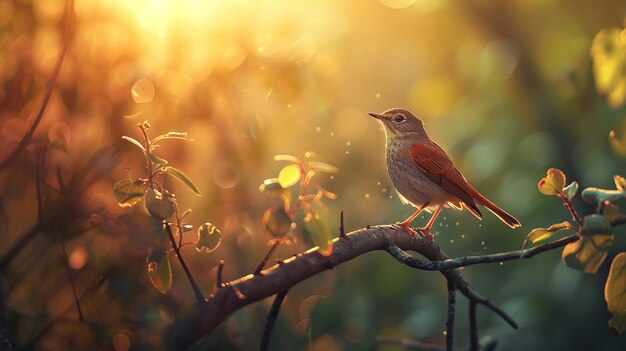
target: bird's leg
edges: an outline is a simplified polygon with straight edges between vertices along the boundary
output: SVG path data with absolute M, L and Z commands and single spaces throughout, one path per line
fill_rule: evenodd
M 434 222 L 436 218 L 440 212 L 443 206 L 439 205 L 433 214 L 431 218 L 425 227 L 421 228 L 419 228 L 420 231 L 426 235 L 429 239 L 433 240 L 434 238 L 432 234 L 430 234 L 430 229 L 434 223 Z
M 416 232 L 409 227 L 409 225 L 426 207 L 429 203 L 430 202 L 427 202 L 420 207 L 408 218 L 404 221 L 402 222 L 398 222 L 394 225 L 396 225 L 404 229 L 413 237 L 415 237 L 416 233 Z

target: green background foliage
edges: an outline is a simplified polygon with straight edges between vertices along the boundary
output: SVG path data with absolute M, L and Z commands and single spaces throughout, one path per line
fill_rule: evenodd
M 322 224 L 337 236 L 340 210 L 345 210 L 346 230 L 405 219 L 413 210 L 401 204 L 386 173 L 381 128 L 365 113 L 403 106 L 422 117 L 432 138 L 445 149 L 475 188 L 522 221 L 523 228 L 512 231 L 488 213 L 482 223 L 467 213 L 444 210 L 432 231 L 442 248 L 453 257 L 519 249 L 531 228 L 545 228 L 570 218 L 558 199 L 537 192 L 537 183 L 551 166 L 560 169 L 583 188 L 614 189 L 612 175 L 626 173 L 626 161 L 618 156 L 626 136 L 623 69 L 625 1 L 583 1 L 549 0 L 477 1 L 428 0 L 334 1 L 76 1 L 77 28 L 46 114 L 29 147 L 11 167 L 0 174 L 0 227 L 4 236 L 3 257 L 37 224 L 35 151 L 51 143 L 41 173 L 45 232 L 35 237 L 2 273 L 6 321 L 13 341 L 24 346 L 40 335 L 39 346 L 49 349 L 131 348 L 141 350 L 160 349 L 167 325 L 196 306 L 195 298 L 175 257 L 160 262 L 153 278 L 169 288 L 167 265 L 172 270 L 171 287 L 165 295 L 154 289 L 146 270 L 153 248 L 167 249 L 168 239 L 161 222 L 150 217 L 143 203 L 122 209 L 117 202 L 137 201 L 136 190 L 146 190 L 143 184 L 126 183 L 112 196 L 116 181 L 144 177 L 146 157 L 122 135 L 142 140 L 135 124 L 149 119 L 153 136 L 183 130 L 195 141 L 162 140 L 151 161 L 167 160 L 175 166 L 163 182 L 183 207 L 194 209 L 184 220 L 197 226 L 208 221 L 217 227 L 223 241 L 209 253 L 199 253 L 193 244 L 180 248 L 205 296 L 216 284 L 216 265 L 223 258 L 225 281 L 251 273 L 274 240 L 261 221 L 266 210 L 282 203 L 258 191 L 265 179 L 278 176 L 285 164 L 273 161 L 273 155 L 301 155 L 313 149 L 318 160 L 340 168 L 340 173 L 316 175 L 316 181 L 339 197 L 325 203 L 329 211 L 318 211 Z M 438 273 L 414 271 L 382 252 L 368 254 L 311 279 L 290 290 L 277 321 L 271 346 L 277 350 L 367 350 L 376 335 L 443 342 L 447 284 Z M 603 290 L 610 264 L 601 264 L 593 275 L 563 265 L 560 252 L 554 251 L 522 261 L 470 267 L 462 272 L 475 289 L 497 302 L 519 322 L 520 330 L 512 330 L 494 315 L 479 308 L 479 331 L 498 339 L 501 350 L 616 350 L 626 345 L 626 336 L 612 336 Z M 10 153 L 29 127 L 61 46 L 63 1 L 55 0 L 0 1 L 0 160 Z M 211 349 L 246 350 L 258 348 L 270 300 L 240 310 L 205 340 Z M 300 221 L 288 245 L 278 246 L 273 257 L 287 257 L 314 245 Z M 80 295 L 104 274 L 107 282 L 81 300 L 85 323 L 78 323 L 67 266 Z M 466 301 L 458 299 L 457 344 L 467 339 Z M 626 248 L 623 228 L 617 227 L 606 263 Z M 576 196 L 573 207 L 585 214 L 595 209 Z M 43 334 L 49 319 L 64 311 L 63 318 Z M 199 197 L 185 185 L 187 177 L 202 191 Z M 192 231 L 187 239 L 204 239 Z

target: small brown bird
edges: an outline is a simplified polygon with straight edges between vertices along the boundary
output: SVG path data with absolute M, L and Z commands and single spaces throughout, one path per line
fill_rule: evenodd
M 403 203 L 409 203 L 418 209 L 406 220 L 397 224 L 414 237 L 415 233 L 408 225 L 424 210 L 434 213 L 425 227 L 419 228 L 430 240 L 434 239 L 429 230 L 443 207 L 450 207 L 461 210 L 465 207 L 477 218 L 482 219 L 482 215 L 477 205 L 483 205 L 510 227 L 515 228 L 521 226 L 519 221 L 476 191 L 454 165 L 443 149 L 430 139 L 425 130 L 422 121 L 408 110 L 400 108 L 396 108 L 385 111 L 381 114 L 369 113 L 369 115 L 379 120 L 383 125 L 386 138 L 386 159 L 389 175 Z

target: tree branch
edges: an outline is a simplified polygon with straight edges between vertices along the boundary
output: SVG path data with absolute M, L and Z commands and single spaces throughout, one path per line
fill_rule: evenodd
M 452 279 L 447 279 L 448 301 L 448 311 L 446 323 L 446 351 L 453 351 L 454 349 L 453 342 L 454 344 L 454 328 L 455 314 L 456 298 L 456 294 L 455 281 Z
M 265 326 L 262 340 L 260 348 L 261 351 L 267 351 L 269 348 L 269 343 L 274 326 L 277 317 L 281 306 L 284 299 L 288 292 L 287 290 L 276 295 L 274 301 L 268 314 Z
M 206 300 L 203 295 L 193 276 L 182 255 L 180 251 L 180 247 L 176 243 L 176 241 L 169 224 L 167 221 L 163 221 L 165 228 L 171 243 L 173 249 L 191 285 L 195 295 L 197 299 L 200 304 L 204 303 Z

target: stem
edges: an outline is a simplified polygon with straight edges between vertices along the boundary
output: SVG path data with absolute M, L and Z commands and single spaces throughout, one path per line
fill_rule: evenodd
M 574 220 L 580 225 L 582 225 L 582 221 L 577 212 L 573 207 L 573 206 L 570 200 L 566 195 L 561 192 L 557 196 L 563 201 L 564 205 L 564 206 L 572 215 Z
M 220 260 L 219 263 L 217 270 L 216 279 L 216 284 L 217 288 L 222 288 L 225 286 L 222 278 L 223 270 L 225 262 L 224 260 Z
M 199 303 L 202 304 L 206 302 L 206 300 L 203 295 L 191 273 L 191 272 L 186 263 L 183 257 L 180 252 L 179 248 L 176 243 L 176 240 L 172 232 L 170 225 L 164 220 L 164 224 L 170 240 L 171 244 L 187 277 L 191 285 L 195 295 Z
M 454 347 L 453 345 L 454 341 L 453 333 L 454 333 L 455 312 L 456 298 L 455 291 L 456 291 L 454 279 L 447 278 L 448 300 L 448 312 L 446 324 L 446 351 L 453 351 Z
M 344 213 L 343 209 L 340 213 L 340 225 L 339 229 L 340 233 L 340 238 L 345 238 L 346 236 L 344 224 Z
M 469 315 L 470 337 L 470 351 L 479 351 L 479 345 L 477 329 L 477 316 L 476 309 L 477 303 L 474 301 L 470 301 L 469 308 Z
M 283 291 L 285 292 L 278 293 L 275 298 L 267 318 L 261 343 L 260 348 L 261 351 L 267 351 L 269 348 L 269 344 L 276 319 L 280 310 L 280 308 L 288 291 Z
M 84 322 L 84 318 L 79 300 L 77 292 L 76 286 L 72 272 L 68 262 L 68 257 L 64 242 L 65 241 L 61 240 L 61 246 L 64 257 L 63 257 L 66 269 L 67 274 L 72 288 L 72 291 L 76 306 L 79 317 L 80 323 Z
M 279 245 L 281 241 L 277 240 L 276 240 L 273 246 L 271 247 L 266 255 L 260 263 L 255 270 L 253 274 L 255 275 L 259 275 L 265 266 L 272 254 Z

